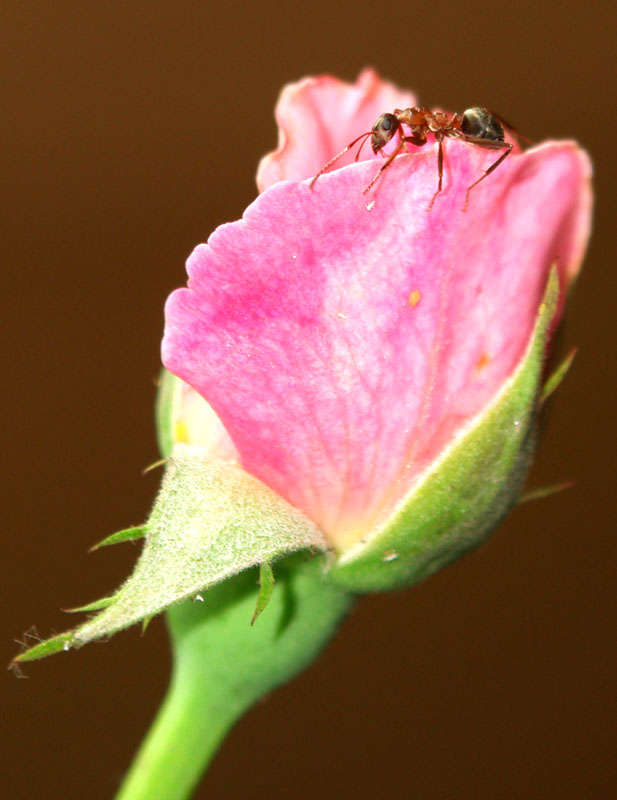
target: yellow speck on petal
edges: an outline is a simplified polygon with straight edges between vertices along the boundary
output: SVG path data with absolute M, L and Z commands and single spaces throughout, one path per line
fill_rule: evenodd
M 189 438 L 188 427 L 182 420 L 178 420 L 175 425 L 175 432 L 174 439 L 176 443 L 182 443 L 189 444 Z
M 414 289 L 409 296 L 409 304 L 412 308 L 418 305 L 420 301 L 421 297 L 421 293 L 418 289 Z

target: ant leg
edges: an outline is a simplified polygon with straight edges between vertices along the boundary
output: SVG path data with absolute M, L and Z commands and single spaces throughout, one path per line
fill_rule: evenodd
M 372 135 L 372 131 L 362 134 L 351 142 L 342 150 L 325 164 L 318 173 L 314 176 L 309 185 L 309 190 L 312 190 L 313 187 L 318 178 L 323 174 L 339 159 L 355 145 L 359 140 L 364 138 L 364 141 L 370 136 Z M 363 141 L 361 148 L 364 143 Z
M 424 135 L 415 133 L 409 136 L 401 136 L 400 141 L 393 152 L 389 155 L 366 188 L 362 191 L 364 195 L 372 188 L 383 172 L 400 152 L 409 143 L 420 147 L 426 143 L 426 135 Z
M 365 189 L 363 190 L 363 194 L 367 194 L 377 181 L 383 172 L 390 164 L 403 148 L 407 137 L 402 137 L 399 143 L 393 152 L 388 156 Z
M 443 140 L 439 138 L 438 143 L 438 187 L 436 191 L 433 196 L 429 205 L 426 209 L 427 212 L 430 212 L 437 196 L 442 190 L 443 176 Z
M 512 151 L 513 145 L 507 142 L 494 142 L 490 143 L 486 140 L 480 139 L 473 137 L 465 137 L 464 141 L 482 146 L 489 149 L 506 148 L 504 152 L 499 157 L 481 176 L 466 189 L 465 202 L 462 210 L 466 212 L 468 205 L 470 191 L 499 166 Z

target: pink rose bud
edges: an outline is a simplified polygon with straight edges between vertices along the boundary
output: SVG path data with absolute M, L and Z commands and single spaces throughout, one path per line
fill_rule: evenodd
M 479 543 L 517 500 L 531 457 L 548 340 L 563 311 L 565 295 L 580 266 L 590 226 L 590 161 L 574 142 L 548 142 L 521 153 L 519 147 L 471 191 L 465 212 L 467 190 L 501 153 L 451 136 L 444 140 L 443 190 L 437 195 L 437 145 L 432 142 L 397 155 L 368 193 L 364 191 L 383 162 L 366 146 L 358 164 L 351 149 L 311 187 L 307 179 L 384 113 L 414 105 L 415 99 L 365 71 L 354 86 L 327 77 L 305 80 L 284 89 L 277 108 L 280 147 L 261 161 L 257 180 L 263 192 L 238 221 L 221 227 L 188 258 L 188 287 L 174 292 L 167 302 L 163 360 L 166 367 L 198 392 L 221 419 L 243 467 L 315 523 L 334 552 L 330 575 L 354 590 L 390 589 L 417 581 Z

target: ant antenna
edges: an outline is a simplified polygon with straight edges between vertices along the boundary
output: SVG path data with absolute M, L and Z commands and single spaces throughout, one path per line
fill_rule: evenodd
M 325 164 L 318 173 L 314 176 L 309 185 L 309 190 L 311 190 L 319 177 L 323 174 L 338 160 L 356 144 L 361 139 L 365 140 L 361 144 L 355 159 L 357 161 L 361 150 L 368 137 L 372 135 L 373 131 L 369 131 L 358 136 L 336 155 Z
M 368 138 L 372 133 L 372 131 L 363 135 L 364 136 L 363 140 L 358 149 L 356 155 L 354 159 L 354 161 L 356 164 L 359 160 L 360 155 L 363 148 Z

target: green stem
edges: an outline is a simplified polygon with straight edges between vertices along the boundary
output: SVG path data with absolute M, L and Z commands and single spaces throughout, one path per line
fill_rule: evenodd
M 304 669 L 323 648 L 352 604 L 353 596 L 330 581 L 324 574 L 323 558 L 302 553 L 274 564 L 276 584 L 269 603 L 251 627 L 258 594 L 258 571 L 252 568 L 211 589 L 204 596 L 204 602 L 185 602 L 171 608 L 167 613 L 174 653 L 174 668 L 168 694 L 115 800 L 186 800 L 234 722 L 259 698 Z
M 150 730 L 141 746 L 117 796 L 117 800 L 185 800 L 198 782 L 201 775 L 216 753 L 225 736 L 239 714 L 241 710 L 216 701 L 216 691 L 208 691 L 182 674 L 182 670 L 175 670 L 167 694 Z

